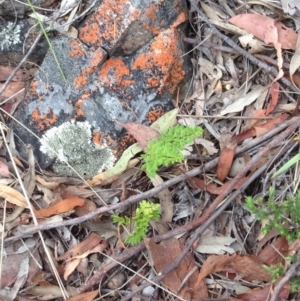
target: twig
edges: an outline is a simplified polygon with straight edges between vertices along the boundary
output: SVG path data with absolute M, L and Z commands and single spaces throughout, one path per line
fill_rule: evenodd
M 285 274 L 275 286 L 273 292 L 273 294 L 270 300 L 271 301 L 275 301 L 279 300 L 279 295 L 282 289 L 287 282 L 296 275 L 297 275 L 297 270 L 300 266 L 300 252 L 298 252 L 297 257 L 297 261 L 289 267 L 288 271 Z
M 20 229 L 21 234 L 11 237 L 5 239 L 5 243 L 14 241 L 19 239 L 30 234 L 30 235 L 42 230 L 48 230 L 59 227 L 72 225 L 76 224 L 80 224 L 100 214 L 102 214 L 111 210 L 122 209 L 144 199 L 146 199 L 154 196 L 161 191 L 169 187 L 187 179 L 187 177 L 191 177 L 195 176 L 204 171 L 214 168 L 217 164 L 219 158 L 217 157 L 211 161 L 201 166 L 188 171 L 184 174 L 178 176 L 163 183 L 162 184 L 143 193 L 136 195 L 130 197 L 121 203 L 116 204 L 103 207 L 97 209 L 83 216 L 72 219 L 54 223 L 48 224 L 44 224 L 25 229 L 21 228 Z M 275 128 L 267 133 L 259 137 L 254 139 L 248 144 L 237 148 L 236 154 L 242 153 L 263 142 L 264 142 L 283 130 L 290 125 L 300 120 L 299 117 L 293 117 L 293 118 L 279 125 Z
M 254 64 L 261 68 L 265 70 L 276 78 L 278 74 L 278 71 L 273 67 L 269 66 L 252 55 L 239 46 L 232 40 L 227 36 L 221 33 L 206 17 L 203 13 L 198 7 L 194 0 L 190 0 L 191 5 L 194 10 L 200 15 L 203 21 L 207 23 L 211 30 L 213 34 L 217 36 L 234 49 L 240 53 L 244 56 L 250 61 Z M 292 84 L 289 80 L 283 77 L 279 80 L 283 83 L 293 91 L 299 93 L 299 89 Z
M 43 34 L 40 32 L 33 44 L 32 44 L 30 48 L 21 61 L 18 65 L 13 71 L 6 81 L 2 88 L 0 90 L 0 95 L 3 93 L 9 84 L 10 82 L 17 72 L 22 66 L 26 61 L 30 55 L 33 51 Z
M 211 48 L 225 52 L 234 54 L 238 54 L 240 53 L 236 50 L 230 47 L 224 46 L 215 43 L 207 42 L 209 41 L 204 41 L 198 38 L 189 38 L 185 37 L 184 40 L 186 42 L 190 44 L 202 46 L 201 47 Z M 273 66 L 277 66 L 277 61 L 268 56 L 261 54 L 255 54 L 254 56 L 262 61 L 265 61 L 273 65 Z M 290 64 L 286 62 L 283 62 L 283 67 L 287 69 L 289 69 Z M 296 69 L 299 70 L 300 68 Z

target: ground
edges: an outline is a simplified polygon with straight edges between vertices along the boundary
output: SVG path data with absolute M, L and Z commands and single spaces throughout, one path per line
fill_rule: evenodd
M 38 165 L 32 146 L 16 147 L 10 127 L 15 111 L 26 97 L 23 88 L 34 90 L 39 83 L 32 79 L 36 71 L 27 66 L 0 66 L 2 127 L 1 132 L 2 139 L 0 165 L 1 229 L 2 237 L 1 285 L 0 296 L 9 300 L 162 300 L 299 300 L 300 237 L 298 213 L 300 209 L 299 176 L 299 101 L 297 97 L 300 88 L 299 69 L 300 64 L 297 28 L 300 21 L 300 7 L 283 1 L 241 5 L 239 1 L 216 2 L 189 0 L 188 5 L 189 26 L 183 39 L 190 48 L 185 54 L 193 64 L 193 73 L 190 77 L 190 90 L 184 95 L 176 90 L 167 111 L 159 110 L 147 115 L 149 123 L 129 122 L 117 122 L 114 126 L 126 129 L 130 144 L 124 144 L 118 160 L 114 158 L 101 172 L 85 179 L 72 170 L 71 177 L 58 176 L 51 168 L 52 160 L 44 170 Z M 92 134 L 90 125 L 82 122 L 83 140 L 87 139 L 86 155 L 103 150 L 99 134 Z M 150 40 L 157 35 L 154 45 L 172 43 L 159 36 L 160 25 L 154 19 L 139 36 L 139 42 L 143 35 Z M 137 50 L 126 43 L 124 49 L 111 40 L 107 48 L 110 53 L 126 51 L 126 56 Z M 167 88 L 173 89 L 182 74 L 175 63 L 176 72 L 163 74 L 164 81 L 170 73 L 177 78 L 168 80 Z M 158 49 L 151 52 L 151 58 L 141 54 L 132 66 L 149 65 Z M 164 0 L 150 5 L 147 16 L 154 17 L 155 6 L 166 5 Z M 153 69 L 153 81 L 147 83 L 159 86 L 161 73 Z M 127 5 L 135 15 L 144 20 L 133 6 L 122 0 L 117 5 Z M 119 78 L 119 90 L 124 80 L 131 84 L 130 73 L 127 68 L 126 78 Z M 58 145 L 56 150 L 63 162 L 65 154 Z M 58 12 L 61 4 L 52 1 L 50 5 Z M 84 27 L 83 38 L 87 40 L 90 27 Z M 100 37 L 93 36 L 92 44 L 97 43 Z M 156 169 L 149 171 L 147 160 Z M 95 66 L 84 75 L 95 73 Z M 111 73 L 106 66 L 108 82 Z M 116 24 L 110 23 L 112 33 Z M 10 85 L 3 93 L 5 83 Z M 70 127 L 78 126 L 68 121 Z M 44 87 L 51 94 L 51 88 Z M 50 128 L 53 124 L 43 124 Z M 17 40 L 12 38 L 5 43 Z

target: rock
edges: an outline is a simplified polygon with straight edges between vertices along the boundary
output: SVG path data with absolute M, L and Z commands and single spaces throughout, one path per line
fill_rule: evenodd
M 6 66 L 10 65 L 14 66 L 18 65 L 24 56 L 24 49 L 26 53 L 34 42 L 39 32 L 39 28 L 37 26 L 33 27 L 36 22 L 28 19 L 24 20 L 19 20 L 19 18 L 15 24 L 13 19 L 13 21 L 6 21 L 0 20 L 0 65 L 4 65 Z M 48 48 L 47 42 L 43 39 L 41 39 L 30 56 L 29 55 L 29 60 L 36 63 L 41 63 L 47 52 Z M 49 36 L 51 37 L 51 33 Z
M 109 56 L 116 56 L 129 55 L 148 43 L 151 39 L 174 24 L 175 20 L 186 21 L 186 15 L 185 11 L 186 7 L 185 1 L 155 0 L 128 0 L 116 1 L 104 0 L 100 5 L 96 12 L 89 17 L 79 28 L 79 39 L 89 46 L 102 47 L 108 52 Z
M 172 101 L 178 89 L 184 93 L 191 75 L 191 63 L 185 54 L 187 50 L 182 40 L 182 24 L 186 19 L 184 1 L 167 0 L 161 1 L 146 1 L 142 0 L 128 1 L 123 0 L 113 5 L 109 5 L 110 1 L 103 1 L 98 10 L 85 20 L 79 29 L 79 39 L 72 39 L 62 36 L 52 40 L 52 45 L 60 63 L 60 71 L 52 55 L 49 51 L 40 69 L 31 84 L 25 98 L 15 116 L 20 122 L 37 136 L 35 137 L 19 124 L 13 123 L 14 132 L 25 142 L 33 145 L 37 158 L 42 168 L 52 165 L 55 172 L 63 176 L 72 176 L 77 175 L 64 163 L 67 162 L 85 178 L 89 178 L 113 164 L 134 140 L 115 120 L 125 123 L 132 122 L 150 124 L 173 107 Z M 104 14 L 115 19 L 115 31 L 109 28 L 113 21 L 107 17 L 101 21 Z M 56 154 L 48 150 L 51 146 L 55 148 Z M 42 138 L 42 148 L 37 138 Z M 47 146 L 50 138 L 51 144 Z

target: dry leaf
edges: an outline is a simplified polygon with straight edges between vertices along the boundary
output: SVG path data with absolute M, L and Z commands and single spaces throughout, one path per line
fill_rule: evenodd
M 217 167 L 217 177 L 222 183 L 226 178 L 231 168 L 235 153 L 235 150 L 237 146 L 237 144 L 235 140 L 234 140 L 230 142 L 229 142 L 226 147 L 222 150 L 220 155 Z
M 229 256 L 225 255 L 212 255 L 203 263 L 202 268 L 199 275 L 198 281 L 202 281 L 206 276 L 212 273 L 219 272 L 224 272 L 235 273 L 240 274 L 248 278 L 259 281 L 264 281 L 268 282 L 272 280 L 272 278 L 270 274 L 267 270 L 263 268 L 263 264 L 255 257 L 236 255 Z
M 268 285 L 262 288 L 255 288 L 245 293 L 237 295 L 238 298 L 243 301 L 264 301 L 269 300 L 270 294 L 272 293 L 273 289 L 273 287 Z M 285 300 L 288 298 L 290 289 L 289 285 L 285 285 L 280 292 L 278 298 L 279 296 L 280 300 Z
M 149 142 L 156 137 L 159 136 L 159 132 L 150 127 L 143 125 L 144 124 L 130 123 L 124 124 L 116 120 L 116 122 L 127 130 L 129 134 L 133 136 L 137 141 L 140 146 L 145 150 L 147 147 Z
M 83 241 L 79 244 L 74 247 L 58 258 L 59 261 L 63 260 L 67 260 L 91 250 L 99 244 L 100 244 L 101 240 L 96 234 L 92 233 L 91 232 L 90 236 Z
M 28 205 L 26 200 L 24 196 L 18 191 L 8 186 L 6 186 L 2 184 L 0 184 L 0 197 L 4 198 L 5 199 L 9 202 L 20 207 L 27 208 L 28 208 Z
M 90 301 L 94 300 L 94 299 L 98 294 L 98 290 L 94 290 L 96 291 L 92 291 L 77 295 L 70 298 L 66 299 L 66 301 Z
M 300 66 L 300 42 L 299 35 L 297 41 L 297 42 L 294 54 L 293 55 L 290 64 L 289 71 L 292 76 Z
M 9 169 L 6 163 L 0 160 L 0 173 L 3 177 L 10 178 L 10 174 Z
M 63 200 L 59 202 L 54 205 L 47 207 L 49 208 L 42 209 L 35 211 L 35 216 L 38 218 L 44 217 L 48 217 L 52 215 L 62 214 L 63 213 L 68 212 L 72 210 L 77 206 L 83 206 L 85 201 L 85 200 L 76 196 L 74 196 Z
M 236 239 L 231 237 L 210 236 L 201 236 L 195 249 L 195 251 L 196 251 L 200 253 L 209 254 L 213 254 L 222 255 L 226 253 L 232 254 L 236 251 L 232 248 L 228 246 L 233 243 Z
M 186 283 L 182 286 L 182 282 L 185 278 L 188 273 L 193 269 L 195 265 L 189 256 L 185 256 L 177 268 L 173 270 L 164 277 L 163 282 L 165 286 L 173 292 L 177 294 L 181 297 L 188 300 L 195 299 L 208 298 L 207 289 L 204 281 L 200 281 L 196 287 L 197 277 L 197 270 L 191 274 Z M 170 264 L 181 254 L 182 250 L 180 243 L 177 239 L 172 238 L 163 241 L 159 243 L 155 243 L 152 239 L 145 239 L 145 244 L 150 254 L 157 272 L 160 272 Z M 193 291 L 190 290 L 191 287 L 195 287 Z M 177 290 L 181 287 L 180 291 Z
M 278 34 L 278 41 L 281 45 L 282 49 L 290 49 L 295 50 L 298 37 L 297 33 L 280 22 L 277 22 L 273 19 L 262 15 L 254 14 L 240 14 L 228 20 L 231 23 L 245 30 L 249 33 L 251 33 L 256 37 L 263 41 L 270 42 L 267 32 L 267 41 L 265 41 L 266 35 L 266 29 L 268 28 L 268 24 L 273 24 L 276 26 Z
M 30 80 L 35 74 L 37 72 L 38 68 L 32 68 L 28 70 L 26 69 L 21 69 L 17 71 L 12 79 L 12 81 L 15 81 L 22 82 Z M 14 70 L 15 69 L 14 67 L 4 66 L 0 65 L 0 81 L 6 81 L 11 74 Z
M 242 111 L 247 105 L 249 105 L 256 100 L 261 93 L 262 93 L 265 88 L 266 87 L 261 86 L 257 86 L 251 91 L 244 96 L 237 98 L 239 99 L 234 100 L 234 102 L 226 107 L 225 109 L 220 112 L 220 115 L 224 115 L 230 113 L 234 113 Z
M 162 221 L 167 223 L 172 221 L 173 215 L 173 208 L 172 195 L 168 188 L 165 189 L 157 194 L 160 200 L 161 207 L 162 211 Z M 164 181 L 163 180 L 159 175 L 155 175 L 155 177 L 150 179 L 154 187 L 156 187 L 163 184 Z
M 230 184 L 231 183 L 230 181 L 225 183 L 221 186 L 217 186 L 216 184 L 211 183 L 207 185 L 205 181 L 201 179 L 194 177 L 192 177 L 188 179 L 189 184 L 196 188 L 199 188 L 212 194 L 218 195 L 222 193 Z M 234 189 L 237 189 L 246 182 L 248 178 L 247 177 L 243 177 L 235 186 Z

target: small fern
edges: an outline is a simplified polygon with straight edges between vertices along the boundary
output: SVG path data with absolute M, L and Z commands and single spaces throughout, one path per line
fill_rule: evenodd
M 159 167 L 184 161 L 184 155 L 180 152 L 184 150 L 185 146 L 191 143 L 195 138 L 199 136 L 203 133 L 203 129 L 199 127 L 185 127 L 181 125 L 177 125 L 168 129 L 167 131 L 156 139 L 150 141 L 147 149 L 145 154 L 141 156 L 145 160 L 145 164 L 141 168 L 145 170 L 150 178 L 154 177 Z
M 142 239 L 146 236 L 148 229 L 149 222 L 158 219 L 160 215 L 160 205 L 151 203 L 144 200 L 140 204 L 136 211 L 136 214 L 133 219 L 135 225 L 135 229 L 130 235 L 125 238 L 125 242 L 134 245 L 140 243 Z M 119 225 L 117 226 L 127 226 L 131 223 L 129 217 L 120 217 L 116 215 L 112 215 L 113 221 Z

